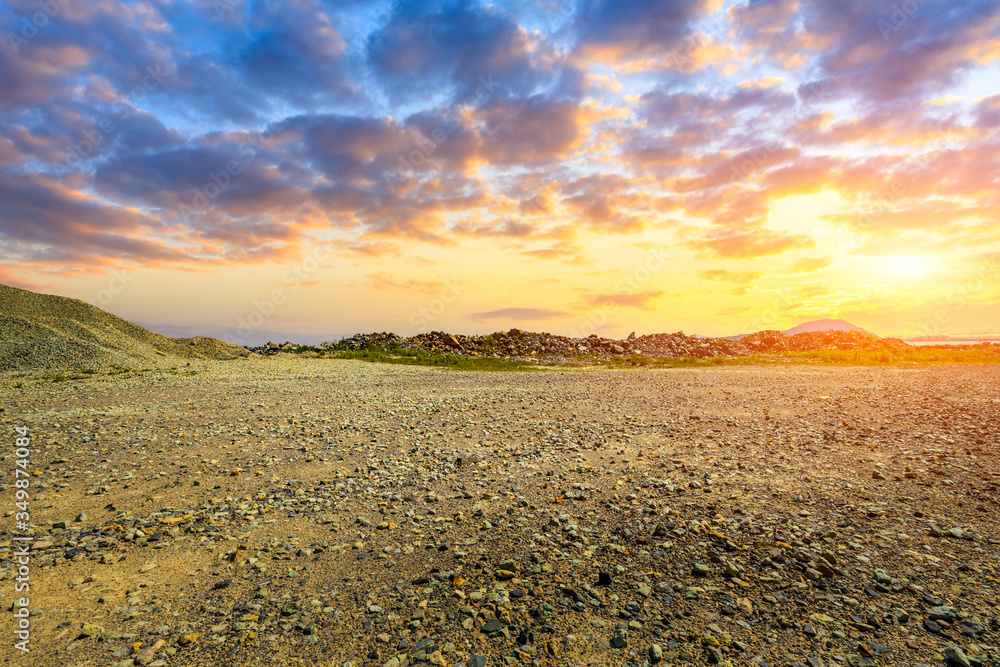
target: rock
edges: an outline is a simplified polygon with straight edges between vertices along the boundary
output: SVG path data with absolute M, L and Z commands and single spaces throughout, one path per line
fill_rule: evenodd
M 490 619 L 483 625 L 482 632 L 490 638 L 495 638 L 503 635 L 506 627 L 502 622 L 496 619 Z
M 663 653 L 662 649 L 659 645 L 654 643 L 650 646 L 649 653 L 649 659 L 652 664 L 657 664 L 663 660 Z
M 622 626 L 617 626 L 614 632 L 611 644 L 613 648 L 626 648 L 628 644 L 628 632 L 626 628 Z
M 513 578 L 516 574 L 516 563 L 512 560 L 507 560 L 499 565 L 494 573 L 496 578 L 504 580 Z
M 487 667 L 488 662 L 488 658 L 484 656 L 477 656 L 473 655 L 475 656 L 470 657 L 466 664 L 466 667 Z
M 711 569 L 708 565 L 704 564 L 697 563 L 692 566 L 692 575 L 698 577 L 707 577 L 711 573 Z
M 957 667 L 972 667 L 969 659 L 961 648 L 956 645 L 949 645 L 944 650 L 945 659 L 947 660 L 950 665 Z
M 954 607 L 941 605 L 943 606 L 933 606 L 929 611 L 929 615 L 932 620 L 945 620 L 950 622 L 955 620 L 959 614 Z
M 81 628 L 80 635 L 88 637 L 94 636 L 98 636 L 102 635 L 106 631 L 103 627 L 93 624 L 88 623 L 84 623 Z
M 144 667 L 148 667 L 155 659 L 157 653 L 167 644 L 163 639 L 156 641 L 154 644 L 144 649 L 136 655 L 135 660 L 136 663 Z

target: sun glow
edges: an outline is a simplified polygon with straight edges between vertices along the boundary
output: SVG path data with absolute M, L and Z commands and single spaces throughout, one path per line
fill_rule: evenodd
M 889 272 L 895 276 L 902 277 L 914 277 L 922 275 L 928 272 L 931 267 L 931 260 L 924 257 L 918 257 L 905 255 L 886 257 Z

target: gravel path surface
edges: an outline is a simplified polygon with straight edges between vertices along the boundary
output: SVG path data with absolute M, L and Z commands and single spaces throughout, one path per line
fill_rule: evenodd
M 0 420 L 11 443 L 17 426 L 28 426 L 32 437 L 30 504 L 35 537 L 31 568 L 32 653 L 26 658 L 4 641 L 0 658 L 33 665 L 474 665 L 1000 665 L 1000 550 L 998 521 L 1000 403 L 997 366 L 913 368 L 722 367 L 715 369 L 549 371 L 490 374 L 287 357 L 282 354 L 60 383 L 0 376 Z M 8 517 L 0 543 L 0 601 L 9 610 L 14 600 L 14 448 L 4 447 L 0 489 Z

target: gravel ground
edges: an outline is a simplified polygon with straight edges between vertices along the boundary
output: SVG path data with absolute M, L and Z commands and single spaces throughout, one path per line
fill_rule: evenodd
M 86 370 L 102 372 L 176 366 L 179 359 L 231 359 L 249 355 L 244 348 L 209 337 L 173 338 L 153 332 L 77 299 L 35 293 L 0 284 L 0 371 L 36 372 L 49 370 L 60 371 Z
M 35 534 L 30 575 L 31 655 L 15 652 L 10 635 L 0 648 L 2 660 L 30 665 L 491 665 L 1000 665 L 1000 551 L 998 521 L 1000 403 L 997 366 L 912 368 L 758 367 L 615 371 L 604 369 L 488 374 L 279 355 L 55 383 L 0 374 L 0 420 L 12 442 L 14 426 L 28 426 L 32 437 L 30 509 Z M 0 480 L 8 519 L 0 543 L 1 603 L 10 611 L 14 600 L 14 448 L 5 446 Z

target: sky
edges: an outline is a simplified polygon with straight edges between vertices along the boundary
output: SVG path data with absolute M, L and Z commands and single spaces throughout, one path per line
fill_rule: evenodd
M 665 332 L 728 336 L 835 316 L 882 335 L 928 335 L 1000 329 L 1000 2 L 923 0 L 684 0 L 513 0 L 499 4 L 468 1 L 254 0 L 4 0 L 0 13 L 0 283 L 78 298 L 163 333 L 215 335 L 252 345 L 277 336 L 325 341 L 361 331 L 488 333 L 513 327 L 575 336 Z

